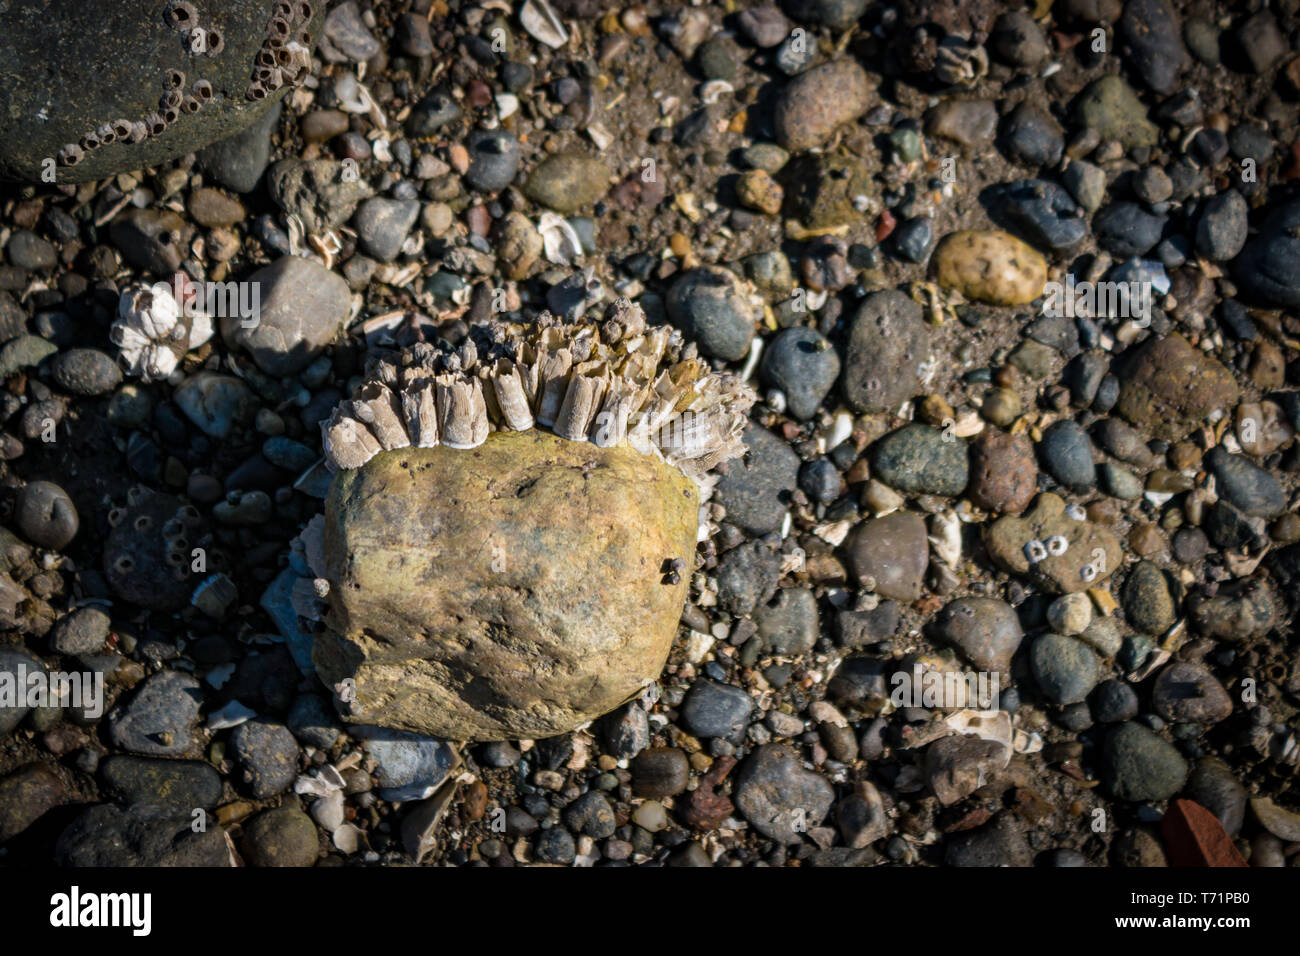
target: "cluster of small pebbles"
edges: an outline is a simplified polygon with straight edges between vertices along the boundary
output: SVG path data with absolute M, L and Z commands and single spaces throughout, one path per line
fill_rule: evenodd
M 329 4 L 320 37 L 303 35 L 314 4 L 274 2 L 250 89 L 279 102 L 242 133 L 159 166 L 76 185 L 4 186 L 0 207 L 0 672 L 102 674 L 103 712 L 71 698 L 0 705 L 0 861 L 38 865 L 683 865 L 1148 866 L 1187 862 L 1209 845 L 1253 867 L 1300 865 L 1300 648 L 1294 625 L 1300 577 L 1300 30 L 1295 1 L 1064 0 L 1031 6 L 991 1 L 748 0 L 704 5 L 610 0 L 345 0 Z M 659 679 L 614 712 L 551 739 L 465 742 L 343 721 L 340 694 L 315 673 L 312 572 L 297 540 L 331 487 L 320 426 L 364 384 L 377 354 L 461 349 L 485 322 L 597 324 L 621 298 L 681 333 L 703 365 L 753 386 L 742 456 L 719 467 L 695 557 L 653 572 L 691 585 L 673 648 Z M 209 316 L 212 336 L 168 338 L 164 365 L 118 355 L 113 322 L 147 313 L 139 291 L 176 274 L 258 295 L 255 321 L 231 308 Z M 989 693 L 927 699 L 911 681 L 959 687 L 968 675 Z M 170 16 L 220 24 L 222 3 L 170 4 Z M 166 91 L 177 110 L 202 93 L 183 76 Z

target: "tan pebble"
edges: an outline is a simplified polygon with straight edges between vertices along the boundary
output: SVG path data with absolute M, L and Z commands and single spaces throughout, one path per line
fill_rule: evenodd
M 1037 251 L 1011 234 L 998 230 L 961 230 L 945 236 L 936 249 L 932 261 L 932 269 L 939 284 L 947 289 L 958 291 L 967 298 L 996 305 L 1024 305 L 1041 295 L 1047 279 L 1046 261 Z

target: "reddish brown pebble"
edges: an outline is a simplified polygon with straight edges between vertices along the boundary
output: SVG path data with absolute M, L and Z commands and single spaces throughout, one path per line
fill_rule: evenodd
M 1246 863 L 1219 821 L 1209 810 L 1191 800 L 1177 799 L 1172 802 L 1161 823 L 1161 832 L 1170 865 L 1189 867 L 1246 867 Z

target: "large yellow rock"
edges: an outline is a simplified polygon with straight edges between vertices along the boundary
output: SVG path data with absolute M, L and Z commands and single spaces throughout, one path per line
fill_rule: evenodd
M 1042 255 L 1015 236 L 1001 230 L 961 230 L 945 236 L 936 248 L 932 258 L 932 270 L 941 287 L 958 291 L 967 298 L 996 305 L 1024 305 L 1038 297 L 1043 291 L 1047 278 L 1047 265 Z
M 471 450 L 409 448 L 381 453 L 360 469 L 338 473 L 327 501 L 325 539 L 331 630 L 318 636 L 313 656 L 318 671 L 330 687 L 347 678 L 355 680 L 355 698 L 346 719 L 462 740 L 537 738 L 561 734 L 622 704 L 659 676 L 676 632 L 693 564 L 699 505 L 698 487 L 673 467 L 624 447 L 604 449 L 536 431 L 491 433 L 485 444 Z M 675 584 L 664 576 L 665 562 L 680 558 L 685 567 Z

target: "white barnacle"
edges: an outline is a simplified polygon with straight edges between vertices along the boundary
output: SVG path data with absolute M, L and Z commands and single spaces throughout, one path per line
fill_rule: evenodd
M 1048 555 L 1047 547 L 1039 539 L 1034 539 L 1026 543 L 1023 550 L 1026 557 L 1031 564 L 1036 564 L 1045 559 Z
M 1095 565 L 1091 564 L 1085 564 L 1081 569 L 1080 573 L 1083 581 L 1089 583 L 1093 582 L 1098 577 L 1098 571 Z
M 1060 556 L 1066 553 L 1069 547 L 1069 541 L 1062 535 L 1056 535 L 1049 537 L 1046 543 L 1046 548 L 1049 555 L 1056 556 Z
M 138 376 L 145 382 L 166 379 L 176 371 L 184 354 L 208 342 L 214 332 L 212 320 L 195 298 L 184 310 L 165 283 L 151 286 L 132 286 L 119 296 L 118 315 L 109 330 L 110 340 L 119 347 L 119 364 L 128 375 Z

